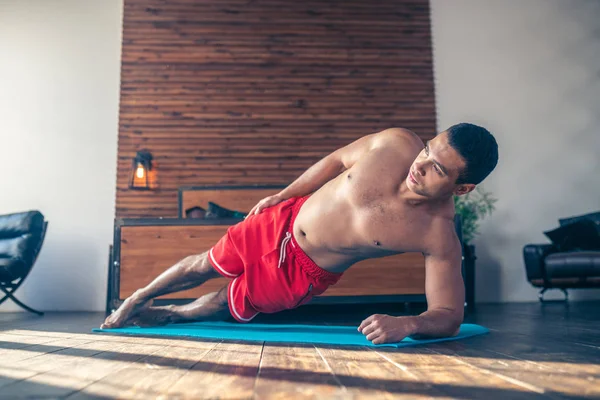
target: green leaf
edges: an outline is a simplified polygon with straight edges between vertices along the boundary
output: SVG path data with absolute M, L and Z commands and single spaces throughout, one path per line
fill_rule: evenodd
M 487 216 L 491 215 L 495 209 L 496 198 L 494 198 L 490 192 L 486 192 L 479 186 L 474 190 L 466 195 L 454 197 L 454 201 L 456 213 L 462 216 L 463 240 L 467 245 L 479 234 L 479 222 Z

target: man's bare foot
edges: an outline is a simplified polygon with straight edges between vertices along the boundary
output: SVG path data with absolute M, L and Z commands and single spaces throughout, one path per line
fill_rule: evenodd
M 177 321 L 177 313 L 174 311 L 172 306 L 164 306 L 162 307 L 148 307 L 139 312 L 136 316 L 131 318 L 129 322 L 134 325 L 142 327 L 155 326 L 159 326 L 166 325 Z
M 151 300 L 141 302 L 132 296 L 125 300 L 121 306 L 113 313 L 107 317 L 103 324 L 99 328 L 104 329 L 119 328 L 124 326 L 128 323 L 130 319 L 151 306 L 153 301 Z

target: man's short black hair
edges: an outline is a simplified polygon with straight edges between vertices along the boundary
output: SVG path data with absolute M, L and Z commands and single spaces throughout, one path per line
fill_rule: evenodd
M 447 129 L 449 144 L 462 156 L 466 163 L 466 166 L 459 176 L 456 182 L 458 184 L 479 184 L 493 171 L 497 164 L 498 160 L 498 145 L 493 135 L 485 128 L 469 123 L 459 123 Z

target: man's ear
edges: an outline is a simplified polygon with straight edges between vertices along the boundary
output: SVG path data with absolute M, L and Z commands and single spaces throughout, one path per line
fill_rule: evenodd
M 476 188 L 476 184 L 461 184 L 456 187 L 454 191 L 454 195 L 459 196 L 464 195 L 471 192 L 472 191 Z

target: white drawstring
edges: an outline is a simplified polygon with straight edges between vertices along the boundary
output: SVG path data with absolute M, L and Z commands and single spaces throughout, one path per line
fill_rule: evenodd
M 287 244 L 291 239 L 291 233 L 289 232 L 287 232 L 285 237 L 282 241 L 280 252 L 280 256 L 279 261 L 278 268 L 280 268 L 285 258 L 286 253 L 285 248 Z

